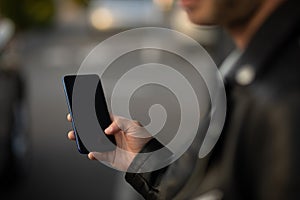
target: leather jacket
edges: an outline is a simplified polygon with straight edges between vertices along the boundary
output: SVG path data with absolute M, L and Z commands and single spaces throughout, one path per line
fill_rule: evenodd
M 256 33 L 239 59 L 232 68 L 225 78 L 228 106 L 225 126 L 219 139 L 213 151 L 203 159 L 197 158 L 199 146 L 196 140 L 186 153 L 174 163 L 165 168 L 150 173 L 127 173 L 125 179 L 146 199 L 191 199 L 208 196 L 212 199 L 247 199 L 251 200 L 270 199 L 300 199 L 300 141 L 300 133 L 298 125 L 300 119 L 300 0 L 287 0 L 268 18 Z M 143 151 L 148 152 L 160 144 L 154 139 L 144 147 Z

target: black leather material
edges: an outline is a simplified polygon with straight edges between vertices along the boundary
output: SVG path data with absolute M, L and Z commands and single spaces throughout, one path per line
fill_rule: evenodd
M 125 179 L 147 199 L 190 199 L 204 194 L 213 190 L 221 191 L 223 199 L 237 200 L 244 199 L 254 200 L 267 199 L 300 199 L 300 177 L 299 173 L 300 165 L 300 133 L 299 129 L 300 119 L 300 0 L 288 0 L 271 15 L 250 42 L 247 48 L 226 79 L 228 106 L 227 118 L 223 132 L 216 146 L 211 154 L 204 159 L 200 160 L 196 158 L 192 147 L 177 162 L 158 172 L 143 174 L 138 174 L 133 178 Z M 236 78 L 238 71 L 246 65 L 252 67 L 255 73 L 253 81 L 246 85 L 240 85 Z M 179 174 L 186 170 L 190 172 L 181 176 L 185 178 L 173 179 L 173 174 Z M 154 181 L 156 190 L 149 190 Z M 137 183 L 141 187 L 135 187 Z

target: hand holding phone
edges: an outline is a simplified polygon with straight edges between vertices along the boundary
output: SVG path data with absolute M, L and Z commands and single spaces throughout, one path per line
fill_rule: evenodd
M 147 142 L 149 142 L 152 138 L 151 134 L 142 126 L 136 121 L 117 116 L 113 116 L 113 123 L 112 121 L 107 107 L 103 89 L 100 79 L 98 75 L 91 74 L 89 75 L 67 75 L 63 77 L 63 83 L 70 115 L 67 120 L 72 121 L 73 131 L 68 134 L 69 139 L 76 141 L 78 151 L 83 154 L 88 154 L 89 159 L 103 161 L 114 168 L 122 171 L 126 171 L 135 157 L 141 150 Z
M 147 142 L 148 143 L 152 138 L 152 137 L 145 128 L 141 126 L 139 122 L 131 120 L 118 116 L 113 116 L 113 121 L 111 125 L 106 129 L 105 133 L 112 136 L 113 134 L 116 138 L 117 143 L 117 147 L 115 150 L 107 152 L 90 152 L 88 155 L 88 159 L 102 161 L 114 168 L 125 172 L 131 164 L 135 157 L 141 150 Z M 73 130 L 68 133 L 68 138 L 71 140 L 76 140 Z M 69 114 L 67 118 L 70 123 L 73 120 Z M 156 147 L 158 148 L 162 148 L 161 144 Z

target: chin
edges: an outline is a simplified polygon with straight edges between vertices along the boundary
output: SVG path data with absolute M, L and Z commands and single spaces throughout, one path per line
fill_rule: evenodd
M 200 15 L 197 13 L 195 14 L 191 13 L 187 13 L 188 15 L 189 20 L 193 23 L 199 25 L 215 25 L 216 23 L 212 20 Z
M 202 21 L 198 21 L 200 20 L 196 18 L 189 15 L 188 16 L 189 21 L 190 21 L 195 24 L 200 24 L 198 23 Z
M 189 20 L 193 23 L 197 24 L 203 20 L 199 19 L 199 17 L 194 13 L 190 11 L 187 11 L 187 15 Z

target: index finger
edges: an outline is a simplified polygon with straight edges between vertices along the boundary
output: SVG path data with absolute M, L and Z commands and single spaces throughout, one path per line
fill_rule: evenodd
M 105 133 L 109 135 L 115 134 L 116 133 L 120 131 L 122 129 L 120 129 L 115 121 L 113 121 L 111 125 L 103 131 L 105 132 Z

